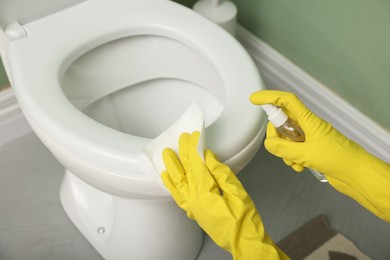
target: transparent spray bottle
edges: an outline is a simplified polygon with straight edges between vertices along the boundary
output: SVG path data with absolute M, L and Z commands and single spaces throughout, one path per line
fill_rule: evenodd
M 303 131 L 299 125 L 293 121 L 286 115 L 282 109 L 271 104 L 266 104 L 261 106 L 266 113 L 270 122 L 274 125 L 280 136 L 290 141 L 297 142 L 301 142 L 305 141 L 305 135 Z M 317 179 L 321 182 L 328 182 L 325 176 L 317 171 L 313 170 L 314 169 L 309 169 Z

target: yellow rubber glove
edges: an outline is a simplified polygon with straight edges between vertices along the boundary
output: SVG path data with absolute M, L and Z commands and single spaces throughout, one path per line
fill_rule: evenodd
M 179 159 L 174 151 L 168 148 L 163 151 L 163 157 L 167 170 L 162 173 L 162 180 L 171 193 L 177 204 L 187 212 L 188 217 L 195 220 L 217 245 L 229 251 L 235 259 L 249 260 L 256 259 L 289 259 L 274 243 L 265 231 L 260 217 L 253 202 L 235 175 L 229 167 L 219 162 L 210 150 L 204 152 L 205 163 L 198 154 L 197 148 L 200 132 L 195 132 L 191 134 L 186 133 L 182 134 L 179 140 Z
M 253 93 L 250 97 L 251 102 L 257 105 L 268 104 L 273 104 L 282 108 L 288 116 L 299 124 L 305 133 L 306 141 L 299 143 L 286 140 L 279 137 L 274 127 L 269 123 L 267 129 L 267 137 L 265 141 L 265 146 L 268 151 L 277 156 L 283 158 L 284 161 L 298 171 L 306 167 L 314 169 L 324 174 L 331 185 L 341 192 L 351 197 L 379 217 L 390 223 L 390 165 L 365 151 L 361 146 L 346 137 L 334 128 L 327 122 L 317 116 L 313 113 L 293 94 L 280 91 L 265 90 Z

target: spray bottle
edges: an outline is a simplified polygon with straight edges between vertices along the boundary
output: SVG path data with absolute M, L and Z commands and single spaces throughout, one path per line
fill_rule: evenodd
M 286 115 L 282 109 L 271 104 L 266 104 L 261 106 L 268 116 L 269 121 L 273 124 L 281 137 L 285 138 L 290 141 L 297 142 L 301 142 L 305 141 L 305 135 L 303 131 L 299 125 L 293 121 Z M 317 179 L 321 182 L 328 182 L 325 176 L 317 171 L 313 170 L 314 169 L 309 169 Z

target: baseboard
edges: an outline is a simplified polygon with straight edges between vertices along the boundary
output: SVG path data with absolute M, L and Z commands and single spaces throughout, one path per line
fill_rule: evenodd
M 241 26 L 238 26 L 237 34 L 237 38 L 247 50 L 252 57 L 258 68 L 267 88 L 292 92 L 298 95 L 303 102 L 315 113 L 331 123 L 341 132 L 361 145 L 369 152 L 390 163 L 390 133 L 329 89 L 271 47 Z
M 24 116 L 21 111 L 11 88 L 7 88 L 0 92 L 0 146 L 1 146 L 14 140 L 20 138 L 20 137 L 29 133 L 32 131 Z

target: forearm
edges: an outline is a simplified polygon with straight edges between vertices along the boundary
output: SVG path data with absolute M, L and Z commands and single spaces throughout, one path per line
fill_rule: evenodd
M 342 171 L 336 167 L 335 172 L 340 171 L 336 174 L 331 174 L 327 175 L 330 184 L 339 191 L 354 199 L 363 206 L 380 218 L 390 223 L 390 164 L 387 163 L 366 152 L 362 147 L 357 154 L 355 149 L 355 153 L 348 153 L 354 156 L 353 158 L 349 157 L 346 157 L 348 167 L 343 167 Z
M 253 240 L 251 243 L 240 246 L 236 248 L 232 253 L 234 260 L 260 260 L 264 259 L 271 260 L 285 260 L 290 259 L 286 254 L 271 241 L 262 241 L 258 240 L 255 244 Z
M 230 250 L 233 256 L 234 260 L 259 260 L 263 259 L 276 260 L 285 260 L 290 259 L 273 241 L 272 239 L 265 230 L 262 222 L 255 220 L 261 217 L 258 216 L 252 216 L 251 218 L 256 226 L 250 230 L 257 230 L 256 233 L 248 232 L 237 232 L 237 238 L 235 241 L 231 241 L 231 246 Z

